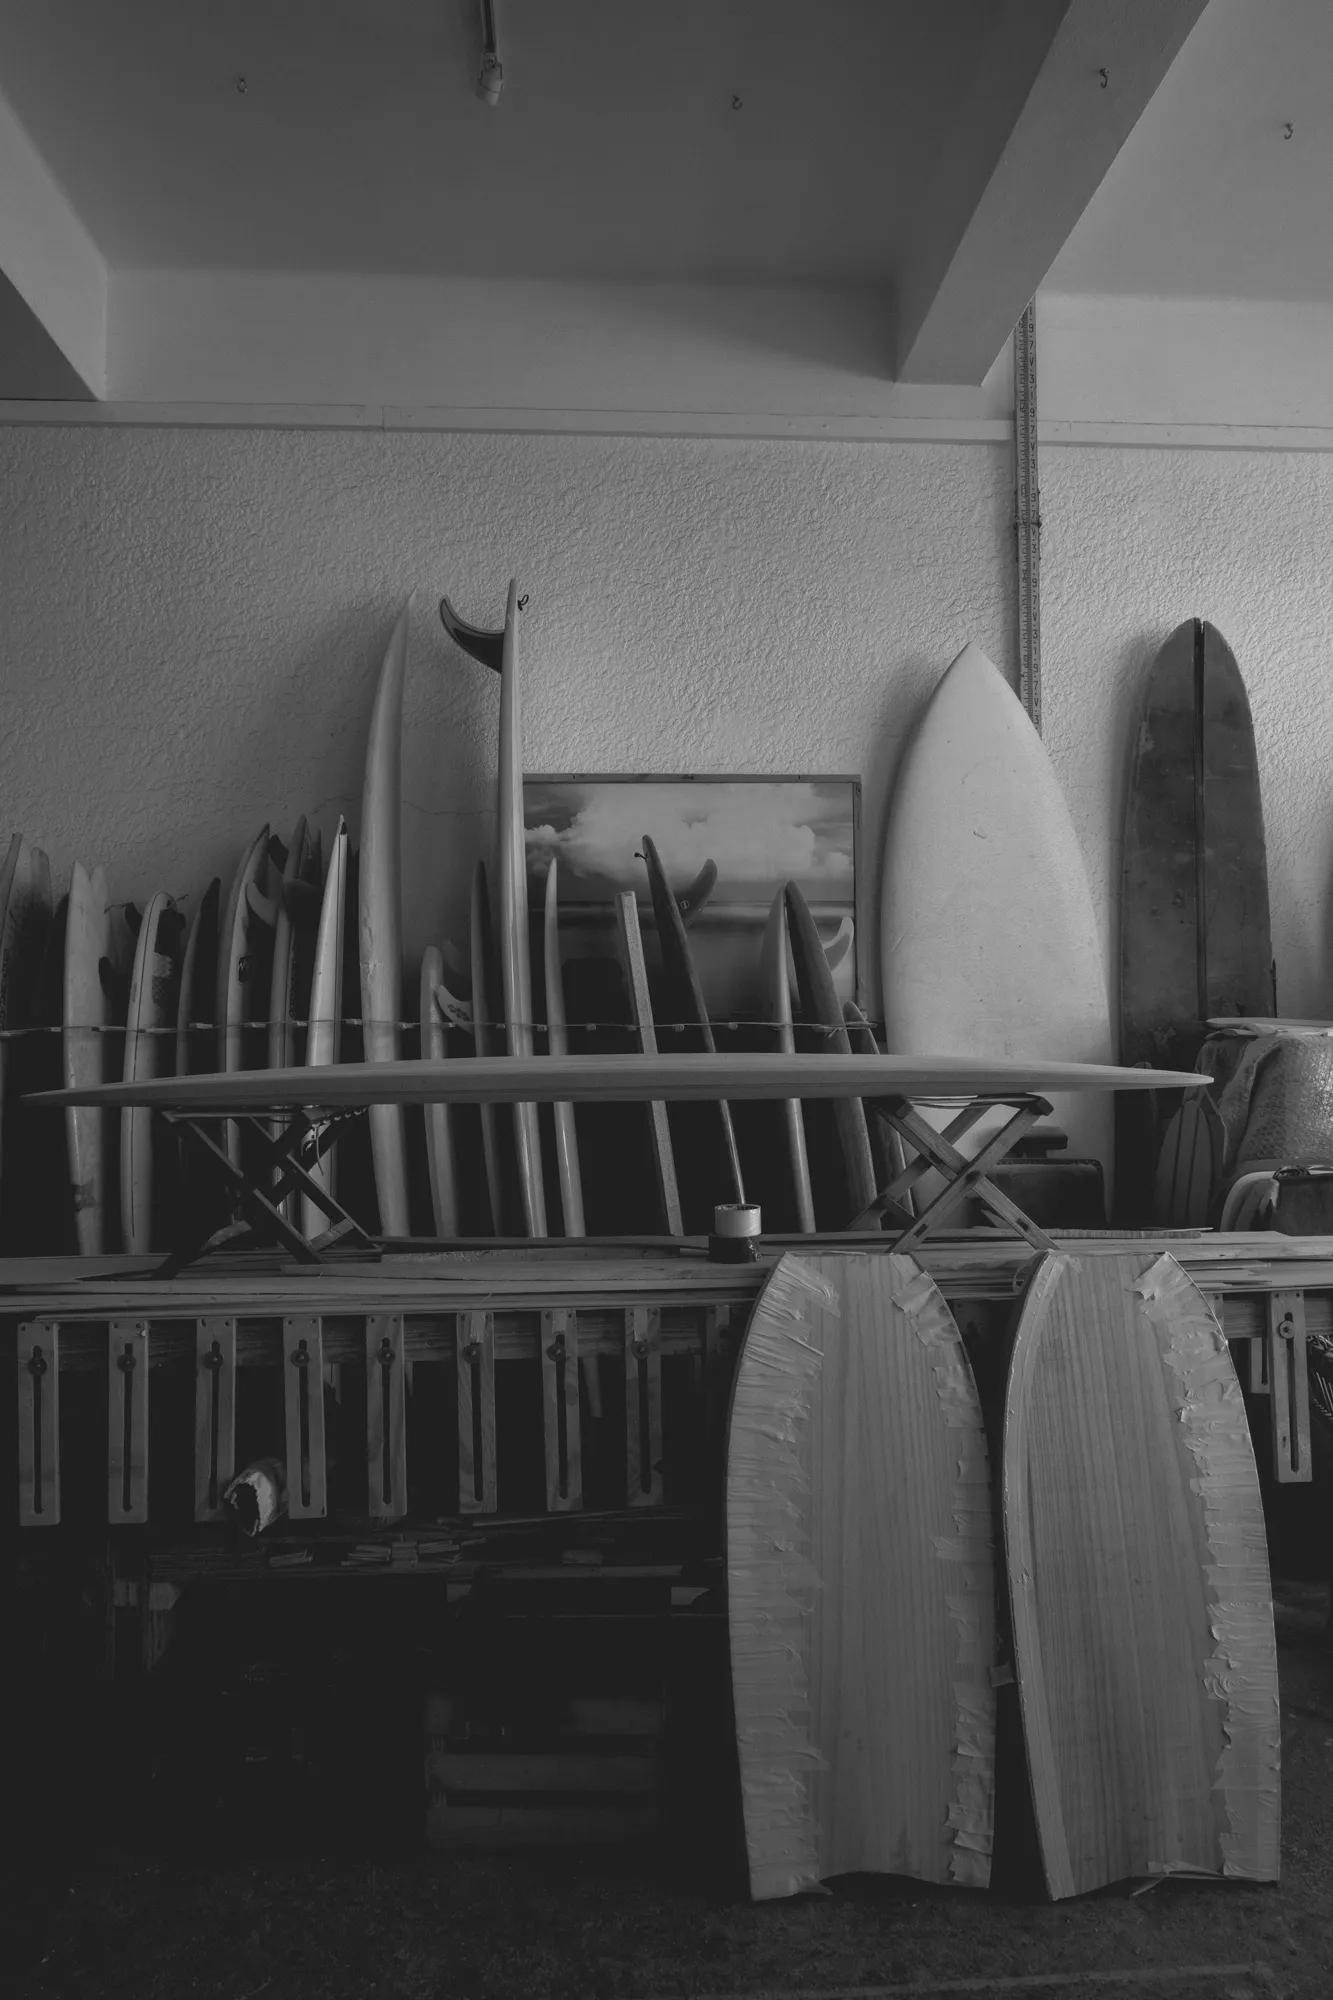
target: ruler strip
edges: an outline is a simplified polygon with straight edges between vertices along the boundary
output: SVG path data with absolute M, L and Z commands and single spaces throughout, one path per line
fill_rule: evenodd
M 461 1513 L 493 1513 L 496 1509 L 495 1340 L 493 1312 L 473 1311 L 457 1315 L 457 1388 L 459 1480 L 459 1505 Z
M 382 1520 L 400 1520 L 407 1512 L 406 1400 L 404 1319 L 401 1314 L 366 1316 L 365 1331 L 367 1394 L 367 1463 L 369 1516 Z
M 109 1327 L 108 1354 L 108 1520 L 111 1525 L 144 1524 L 148 1517 L 148 1393 L 149 1329 L 145 1320 L 113 1319 Z
M 59 1338 L 58 1321 L 41 1320 L 21 1323 L 18 1330 L 18 1417 L 19 1515 L 21 1526 L 37 1527 L 58 1525 L 60 1520 L 59 1415 Z
M 327 1512 L 327 1473 L 324 1414 L 324 1381 L 321 1319 L 318 1315 L 289 1317 L 284 1320 L 283 1380 L 287 1470 L 288 1515 L 293 1519 L 323 1518 Z

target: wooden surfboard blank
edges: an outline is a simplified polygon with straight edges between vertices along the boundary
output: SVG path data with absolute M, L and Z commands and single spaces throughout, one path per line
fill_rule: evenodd
M 1049 1894 L 1059 1899 L 1127 1878 L 1183 1871 L 1276 1880 L 1279 1860 L 1279 1716 L 1274 1633 L 1262 1503 L 1242 1398 L 1225 1339 L 1206 1300 L 1172 1257 L 1147 1251 L 1077 1259 L 1055 1253 L 1040 1263 L 1023 1303 L 1007 1382 L 1004 1427 L 1004 1524 L 1018 1685 L 1043 1869 Z
M 173 1046 L 178 999 L 182 921 L 171 898 L 159 891 L 149 898 L 141 920 L 131 977 L 124 1052 L 124 1080 L 131 1085 L 170 1069 L 167 1030 L 171 1029 Z M 145 1108 L 126 1108 L 120 1122 L 120 1198 L 123 1247 L 129 1253 L 144 1253 L 153 1247 L 153 1149 L 152 1111 Z
M 805 897 L 797 884 L 788 882 L 784 890 L 788 928 L 802 1014 L 806 1023 L 820 1031 L 821 1053 L 851 1054 L 851 1044 L 823 946 Z M 864 1108 L 859 1099 L 849 1099 L 838 1103 L 833 1118 L 843 1164 L 847 1209 L 833 1227 L 860 1213 L 878 1193 Z
M 447 1103 L 439 1102 L 424 1106 L 426 1146 L 433 1221 L 437 1236 L 452 1237 L 460 1234 L 451 1110 Z M 429 946 L 423 955 L 420 979 L 421 1034 L 421 1058 L 428 1060 L 443 1060 L 448 1056 L 447 1027 L 436 997 L 443 978 L 443 960 L 439 947 Z
M 102 963 L 112 958 L 112 928 L 106 875 L 100 866 L 89 874 L 77 860 L 72 870 L 65 944 L 63 1065 L 66 1086 L 103 1082 L 109 1072 L 111 1007 L 101 974 Z M 72 1107 L 66 1112 L 67 1144 L 77 1246 L 81 1255 L 96 1255 L 105 1251 L 109 1134 L 113 1121 L 110 1113 L 93 1107 Z
M 565 1056 L 569 1051 L 558 921 L 558 863 L 553 857 L 548 868 L 544 901 L 543 951 L 548 1053 L 554 1057 Z M 581 1172 L 574 1108 L 569 1102 L 558 1102 L 553 1106 L 558 1172 L 565 1236 L 582 1238 L 586 1233 Z
M 411 598 L 395 624 L 380 674 L 366 751 L 358 883 L 358 941 L 364 1050 L 367 1061 L 397 1061 L 401 1051 L 401 757 L 402 715 Z M 405 1128 L 402 1108 L 393 1104 L 371 1106 L 369 1116 L 375 1182 L 382 1234 L 398 1237 L 410 1235 Z
M 992 1839 L 994 1753 L 992 1516 L 987 1451 L 980 1407 L 958 1330 L 939 1291 L 911 1258 L 888 1255 L 788 1255 L 777 1264 L 754 1308 L 738 1364 L 729 1419 L 726 1476 L 726 1529 L 732 1678 L 751 1891 L 759 1899 L 810 1891 L 828 1877 L 854 1871 L 900 1874 L 940 1883 L 988 1885 Z
M 780 887 L 773 899 L 761 946 L 762 1011 L 775 1025 L 777 1050 L 788 1055 L 796 1053 L 791 1001 L 790 949 L 784 890 Z M 785 1133 L 798 1227 L 802 1233 L 813 1233 L 816 1227 L 802 1110 L 799 1099 L 790 1098 L 783 1105 Z

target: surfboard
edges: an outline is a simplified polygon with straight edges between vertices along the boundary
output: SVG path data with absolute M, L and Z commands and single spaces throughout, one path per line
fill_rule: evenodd
M 472 626 L 459 619 L 446 598 L 441 601 L 441 619 L 451 638 L 472 657 L 500 673 L 499 772 L 497 805 L 500 901 L 500 954 L 507 1050 L 513 1056 L 532 1056 L 534 1049 L 522 784 L 521 696 L 517 648 L 518 593 L 516 580 L 510 580 L 503 626 L 499 633 Z M 525 1234 L 538 1238 L 548 1234 L 538 1118 L 535 1104 L 516 1104 L 513 1118 Z
M 778 1050 L 791 1056 L 796 1052 L 791 1002 L 790 952 L 784 890 L 780 888 L 773 899 L 761 946 L 761 1003 L 764 1017 L 776 1026 L 775 1044 Z M 784 1128 L 798 1229 L 803 1233 L 812 1233 L 816 1226 L 801 1102 L 794 1098 L 783 1101 Z
M 162 891 L 150 896 L 140 923 L 130 981 L 123 1063 L 124 1082 L 132 1084 L 170 1071 L 179 998 L 182 920 L 173 900 Z M 154 1153 L 151 1109 L 139 1107 L 123 1110 L 120 1122 L 120 1200 L 123 1249 L 130 1254 L 144 1254 L 154 1246 Z
M 305 1051 L 305 1070 L 338 1064 L 341 1045 L 343 984 L 349 855 L 349 838 L 345 820 L 340 817 L 336 828 L 322 894 L 316 940 Z M 309 1239 L 319 1236 L 329 1225 L 329 1219 L 308 1196 L 301 1196 L 302 1232 Z M 332 1195 L 336 1189 L 336 1144 L 310 1170 L 312 1179 Z
M 798 885 L 789 881 L 784 888 L 785 910 L 798 994 L 804 1025 L 815 1030 L 820 1053 L 850 1055 L 851 1045 L 825 951 L 806 900 Z M 824 1227 L 843 1227 L 863 1210 L 878 1191 L 865 1114 L 859 1099 L 840 1100 L 834 1110 L 834 1127 L 844 1178 L 840 1208 L 824 1218 Z
M 65 946 L 63 1060 L 64 1085 L 71 1088 L 104 1082 L 109 1074 L 111 1009 L 100 966 L 112 956 L 112 928 L 106 875 L 100 866 L 90 873 L 76 860 L 72 869 Z M 81 1255 L 97 1255 L 105 1252 L 110 1113 L 93 1108 L 72 1106 L 66 1113 L 67 1146 L 77 1248 Z
M 1263 1509 L 1243 1401 L 1224 1336 L 1207 1301 L 1173 1258 L 1153 1251 L 1092 1257 L 1046 1256 L 1036 1269 L 1021 1310 L 1005 1392 L 1003 1514 L 1018 1689 L 1043 1872 L 1053 1899 L 1128 1878 L 1186 1871 L 1274 1881 L 1279 1863 L 1279 1717 L 1275 1646 Z
M 221 880 L 215 876 L 202 894 L 189 926 L 182 963 L 175 1051 L 175 1073 L 183 1076 L 198 1067 L 198 1050 L 216 1041 L 216 1006 Z
M 244 853 L 234 874 L 220 930 L 217 975 L 216 1011 L 219 1069 L 226 1072 L 247 1068 L 246 1026 L 258 1017 L 256 986 L 269 941 L 261 933 L 270 928 L 265 915 L 262 883 L 268 864 L 269 827 L 265 825 Z M 234 1164 L 240 1162 L 240 1128 L 230 1123 L 226 1136 L 227 1151 Z
M 1016 1095 L 1201 1088 L 1209 1079 L 1194 1072 L 1163 1072 L 1107 1065 L 840 1054 L 791 1057 L 767 1052 L 734 1054 L 626 1055 L 511 1058 L 484 1054 L 465 1061 L 333 1065 L 314 1078 L 308 1068 L 200 1076 L 34 1093 L 30 1102 L 143 1103 L 181 1110 L 251 1111 L 314 1104 L 322 1108 L 363 1108 L 378 1100 L 417 1105 L 437 1099 L 454 1103 L 573 1102 L 716 1102 L 718 1098 L 777 1101 L 793 1095 L 803 1098 L 875 1097 L 940 1099 L 956 1105 L 982 1100 L 1008 1105 Z
M 474 865 L 470 911 L 470 945 L 474 1058 L 492 1058 L 500 1053 L 501 1032 L 495 1018 L 497 984 L 494 975 L 490 900 L 484 864 L 479 858 Z M 493 1103 L 482 1103 L 480 1116 L 484 1169 L 492 1233 L 505 1234 L 504 1182 L 498 1118 Z
M 298 1060 L 298 1021 L 305 1021 L 314 944 L 321 904 L 322 857 L 320 835 L 309 830 L 305 816 L 300 816 L 287 851 L 277 892 L 268 1010 L 267 1060 L 270 1067 L 288 1067 Z M 289 1220 L 295 1220 L 295 1197 L 288 1197 L 282 1208 Z M 281 1127 L 273 1126 L 270 1134 L 277 1139 Z
M 367 1061 L 392 1061 L 400 1058 L 402 999 L 401 767 L 402 715 L 411 604 L 410 596 L 394 627 L 379 678 L 366 751 L 358 889 L 358 931 L 363 1045 Z M 381 1233 L 397 1238 L 410 1235 L 405 1123 L 399 1106 L 372 1106 L 369 1123 Z
M 637 903 L 632 890 L 618 892 L 615 905 L 619 954 L 626 987 L 634 1041 L 640 1054 L 656 1056 L 658 1051 Z M 673 1144 L 665 1100 L 651 1100 L 648 1105 L 648 1137 L 661 1220 L 668 1234 L 682 1236 L 684 1232 Z
M 548 1052 L 552 1056 L 565 1056 L 569 1051 L 559 939 L 557 893 L 557 861 L 553 858 L 548 867 L 544 906 L 543 949 Z M 586 1234 L 577 1133 L 573 1104 L 561 1102 L 553 1106 L 558 1174 L 565 1236 L 580 1237 Z
M 1275 1011 L 1265 832 L 1253 727 L 1247 694 L 1235 657 L 1215 626 L 1195 618 L 1179 625 L 1164 642 L 1149 668 L 1134 737 L 1124 830 L 1120 926 L 1120 1054 L 1122 1060 L 1186 1068 L 1195 1058 L 1212 1016 L 1271 1017 Z M 1148 1217 L 1161 1135 L 1174 1107 L 1140 1103 L 1117 1114 L 1118 1211 L 1126 1222 Z
M 990 1880 L 994 1793 L 994 1562 L 990 1476 L 981 1408 L 958 1329 L 937 1287 L 909 1256 L 852 1253 L 812 1256 L 800 1252 L 782 1256 L 756 1302 L 739 1356 L 730 1408 L 726 1457 L 726 1551 L 732 1684 L 751 1893 L 757 1900 L 814 1890 L 830 1876 L 868 1871 L 985 1888 Z
M 460 1234 L 451 1111 L 448 1103 L 432 1102 L 423 1107 L 432 1216 L 437 1237 L 455 1237 Z M 420 978 L 421 1058 L 441 1062 L 448 1054 L 447 1025 L 436 997 L 443 983 L 443 959 L 438 947 L 429 945 L 423 954 Z
M 1105 1062 L 1113 1056 L 1109 1009 L 1096 917 L 1079 840 L 1048 753 L 1015 692 L 980 648 L 971 642 L 954 660 L 935 688 L 904 753 L 889 809 L 884 850 L 880 947 L 887 1045 L 905 1054 L 966 1054 L 984 1057 Z M 1069 1134 L 1069 1154 L 1111 1162 L 1111 1109 L 1105 1102 L 1056 1100 L 1054 1122 Z M 973 1152 L 993 1127 L 986 1120 L 969 1135 L 966 1149 Z
M 684 923 L 653 840 L 644 834 L 641 842 L 662 962 L 668 1018 L 691 1029 L 706 1053 L 716 1053 L 715 1040 Z M 746 1199 L 742 1171 L 732 1118 L 726 1101 L 719 1098 L 718 1109 L 725 1174 L 725 1202 L 744 1206 Z
M 0 1141 L 2 1148 L 11 1065 L 10 1037 L 32 1023 L 41 963 L 52 920 L 50 866 L 44 851 L 30 846 L 20 833 L 14 835 L 0 873 Z

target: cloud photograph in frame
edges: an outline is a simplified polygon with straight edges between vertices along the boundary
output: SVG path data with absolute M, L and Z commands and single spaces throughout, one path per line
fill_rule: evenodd
M 689 926 L 690 943 L 709 1015 L 716 1023 L 756 1021 L 762 1014 L 760 954 L 764 925 L 778 887 L 793 880 L 806 896 L 829 958 L 839 999 L 857 999 L 856 869 L 861 781 L 853 776 L 695 776 L 527 775 L 523 790 L 530 909 L 542 910 L 549 862 L 556 859 L 562 959 L 606 957 L 615 953 L 614 902 L 619 892 L 634 891 L 650 965 L 656 963 L 656 939 L 642 850 L 643 835 L 652 838 L 673 891 L 679 896 L 713 863 L 717 880 Z

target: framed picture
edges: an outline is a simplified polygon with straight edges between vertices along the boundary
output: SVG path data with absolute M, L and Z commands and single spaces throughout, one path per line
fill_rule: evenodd
M 655 936 L 641 841 L 650 836 L 676 894 L 717 876 L 688 925 L 692 951 L 710 1016 L 716 1024 L 756 1021 L 760 1011 L 760 944 L 773 897 L 784 882 L 795 881 L 805 895 L 826 948 L 840 999 L 858 999 L 856 873 L 861 781 L 854 776 L 650 776 L 580 774 L 526 776 L 524 810 L 530 909 L 542 909 L 549 863 L 556 859 L 562 956 L 568 960 L 614 952 L 614 898 L 628 888 L 638 900 L 646 949 L 655 952 Z

